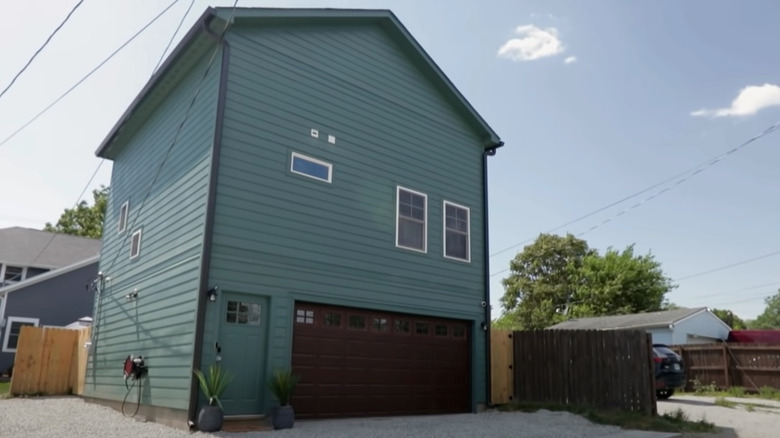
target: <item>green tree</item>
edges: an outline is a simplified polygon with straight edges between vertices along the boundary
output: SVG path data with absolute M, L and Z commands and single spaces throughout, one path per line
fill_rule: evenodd
M 775 295 L 765 298 L 765 302 L 766 306 L 764 312 L 759 315 L 755 320 L 751 322 L 750 327 L 752 329 L 780 329 L 780 288 Z
M 662 310 L 670 304 L 665 299 L 666 294 L 674 289 L 671 279 L 665 276 L 660 264 L 651 254 L 635 255 L 634 246 L 630 245 L 622 251 L 609 248 L 604 255 L 592 254 L 585 258 L 578 277 L 578 286 L 573 297 L 569 315 L 573 317 L 582 317 L 627 314 Z
M 747 328 L 746 322 L 740 318 L 731 311 L 726 309 L 711 309 L 711 312 L 714 314 L 725 323 L 729 325 L 733 330 L 743 330 Z
M 625 314 L 660 310 L 670 305 L 664 296 L 675 287 L 669 278 L 665 276 L 658 261 L 650 254 L 636 256 L 632 245 L 621 251 L 609 248 L 603 256 L 588 247 L 587 242 L 571 235 L 563 236 L 541 234 L 533 244 L 529 245 L 510 262 L 510 274 L 503 282 L 505 293 L 501 300 L 504 313 L 500 323 L 511 322 L 524 329 L 541 329 L 573 317 L 580 317 Z
M 65 209 L 55 225 L 47 222 L 44 227 L 44 231 L 60 233 L 100 239 L 102 236 L 102 230 L 108 198 L 109 188 L 101 185 L 100 189 L 93 190 L 93 203 L 90 207 L 85 199 L 83 200 L 74 208 Z
M 522 330 L 522 326 L 515 318 L 514 313 L 504 313 L 498 318 L 497 318 L 491 322 L 491 328 L 503 330 Z
M 501 299 L 501 304 L 506 314 L 520 327 L 526 329 L 543 328 L 566 319 L 564 312 L 576 290 L 576 278 L 585 258 L 596 253 L 588 246 L 587 242 L 570 234 L 563 236 L 548 234 L 540 234 L 535 242 L 525 247 L 510 263 L 510 275 L 502 281 L 505 291 Z

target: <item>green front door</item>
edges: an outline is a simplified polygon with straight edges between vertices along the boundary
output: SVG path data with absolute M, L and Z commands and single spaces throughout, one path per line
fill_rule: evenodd
M 234 376 L 221 399 L 225 415 L 255 415 L 263 413 L 262 401 L 265 390 L 264 379 L 264 370 L 267 322 L 267 298 L 254 296 L 225 293 L 222 296 L 222 306 L 219 340 L 221 365 Z

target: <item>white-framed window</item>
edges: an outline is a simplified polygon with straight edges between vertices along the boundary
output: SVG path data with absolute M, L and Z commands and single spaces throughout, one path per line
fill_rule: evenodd
M 17 348 L 20 333 L 23 326 L 39 326 L 39 318 L 30 318 L 9 316 L 4 330 L 5 331 L 3 339 L 2 350 L 4 352 L 15 353 Z
M 120 207 L 119 213 L 118 224 L 118 233 L 122 233 L 126 230 L 129 208 L 129 201 L 125 201 Z
M 134 259 L 140 255 L 142 231 L 143 230 L 139 229 L 132 233 L 130 248 L 130 259 Z
M 470 208 L 453 203 L 445 200 L 443 204 L 444 232 L 444 257 L 447 258 L 470 262 Z
M 291 172 L 311 178 L 330 183 L 332 182 L 333 164 L 304 155 L 297 152 L 292 152 L 291 163 Z
M 396 220 L 396 246 L 407 249 L 423 252 L 427 252 L 427 195 L 423 193 L 418 192 L 398 186 L 397 188 L 396 205 L 397 209 Z

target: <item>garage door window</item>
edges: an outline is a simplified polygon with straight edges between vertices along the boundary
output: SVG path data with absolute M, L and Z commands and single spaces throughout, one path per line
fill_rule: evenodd
M 350 315 L 349 318 L 349 328 L 352 329 L 365 329 L 366 326 L 365 317 L 361 315 Z
M 410 333 L 410 322 L 405 320 L 395 320 L 395 332 L 400 333 L 406 333 L 406 334 Z
M 454 326 L 453 329 L 453 337 L 458 338 L 465 338 L 466 334 L 466 332 L 465 327 L 461 326 Z
M 373 330 L 376 331 L 380 332 L 384 332 L 388 331 L 388 323 L 386 318 L 379 318 L 375 317 L 374 319 L 373 317 Z
M 416 331 L 415 329 L 416 334 L 421 335 L 427 335 L 429 332 L 429 327 L 427 323 L 417 322 L 415 325 Z
M 296 322 L 306 324 L 314 324 L 314 310 L 297 309 L 296 312 Z
M 448 336 L 448 327 L 447 325 L 437 324 L 435 327 L 435 335 L 438 336 Z
M 341 314 L 337 313 L 330 312 L 326 312 L 324 316 L 323 322 L 325 326 L 334 327 L 338 328 L 341 327 Z

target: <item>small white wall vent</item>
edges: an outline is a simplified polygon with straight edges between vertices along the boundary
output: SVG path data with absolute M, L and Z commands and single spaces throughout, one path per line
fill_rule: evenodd
M 319 137 L 319 133 L 317 129 L 311 129 L 311 135 L 313 138 L 317 138 Z
M 336 142 L 336 137 L 332 135 L 328 135 L 328 143 L 333 144 L 337 143 Z

